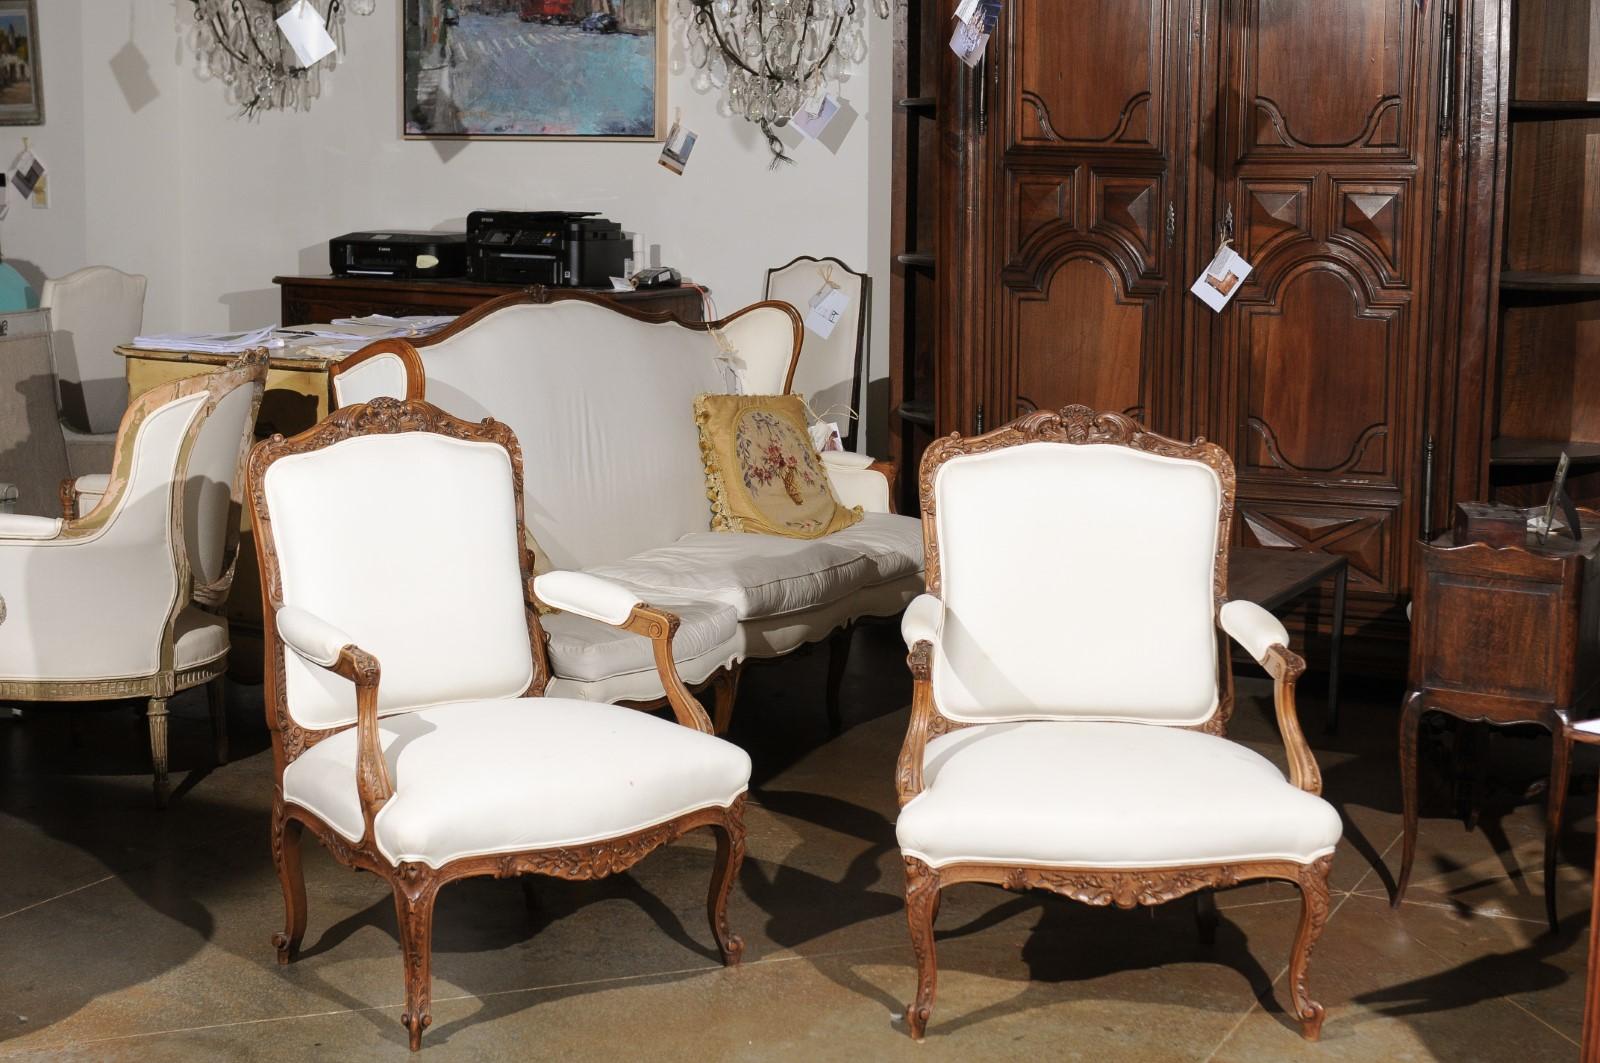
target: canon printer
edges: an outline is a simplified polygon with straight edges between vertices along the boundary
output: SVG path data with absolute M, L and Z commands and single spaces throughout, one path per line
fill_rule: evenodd
M 336 275 L 377 276 L 412 279 L 423 278 L 461 278 L 466 274 L 467 236 L 463 233 L 388 230 L 350 233 L 331 240 L 329 246 L 331 271 Z
M 618 224 L 589 212 L 474 211 L 467 218 L 468 276 L 481 282 L 569 287 L 608 287 L 610 278 L 623 276 L 632 245 Z

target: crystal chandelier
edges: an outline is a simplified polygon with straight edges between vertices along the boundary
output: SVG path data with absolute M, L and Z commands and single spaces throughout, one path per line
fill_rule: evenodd
M 867 59 L 866 3 L 871 2 L 879 19 L 889 16 L 888 0 L 678 0 L 688 60 L 696 70 L 691 83 L 697 91 L 720 90 L 719 114 L 744 118 L 759 125 L 774 156 L 773 163 L 792 162 L 772 128 L 786 125 L 798 110 Z
M 195 29 L 193 45 L 205 71 L 223 82 L 229 98 L 239 105 L 244 116 L 254 116 L 269 110 L 305 110 L 320 94 L 322 70 L 331 70 L 337 63 L 338 51 L 309 66 L 302 66 L 275 22 L 299 0 L 192 0 Z M 342 50 L 344 16 L 347 9 L 361 16 L 374 12 L 377 0 L 306 0 L 321 17 L 327 31 Z

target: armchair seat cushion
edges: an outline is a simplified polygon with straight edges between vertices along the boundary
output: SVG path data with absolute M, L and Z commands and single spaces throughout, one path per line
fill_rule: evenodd
M 568 612 L 557 612 L 540 619 L 547 635 L 551 666 L 556 676 L 589 684 L 641 672 L 657 673 L 650 641 L 626 630 Z M 696 682 L 706 677 L 683 667 L 708 655 L 720 659 L 707 670 L 707 674 L 737 653 L 738 618 L 733 607 L 719 601 L 693 601 L 643 591 L 639 593 L 649 604 L 676 614 L 682 622 L 673 640 L 673 655 L 687 681 Z
M 180 671 L 212 662 L 225 655 L 229 648 L 229 629 L 225 618 L 191 605 L 180 612 L 175 626 L 174 667 Z
M 1133 723 L 1041 721 L 974 726 L 929 741 L 924 762 L 924 789 L 900 814 L 896 830 L 902 851 L 933 866 L 964 862 L 1083 867 L 1164 867 L 1260 860 L 1309 862 L 1332 851 L 1343 832 L 1339 815 L 1325 800 L 1293 787 L 1271 762 L 1242 745 L 1201 732 Z
M 380 738 L 396 792 L 375 817 L 375 839 L 380 852 L 392 862 L 419 861 L 435 867 L 469 856 L 576 845 L 622 836 L 703 808 L 728 805 L 747 788 L 752 764 L 738 746 L 636 710 L 559 698 L 519 698 L 442 704 L 380 720 Z M 351 727 L 311 747 L 283 771 L 284 799 L 308 809 L 352 842 L 361 839 L 363 825 L 355 779 L 357 729 Z
M 868 512 L 859 523 L 816 540 L 731 532 L 690 533 L 672 544 L 587 570 L 593 574 L 645 589 L 657 589 L 690 599 L 718 601 L 733 607 L 740 621 L 785 615 L 825 605 L 865 589 L 916 574 L 923 569 L 921 523 L 913 517 Z

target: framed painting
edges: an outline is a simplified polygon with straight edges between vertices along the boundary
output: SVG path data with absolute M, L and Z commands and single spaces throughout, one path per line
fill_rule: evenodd
M 41 125 L 44 120 L 36 0 L 0 0 L 0 125 Z
M 402 135 L 407 138 L 655 140 L 660 140 L 665 106 L 666 39 L 667 23 L 665 0 L 402 0 Z

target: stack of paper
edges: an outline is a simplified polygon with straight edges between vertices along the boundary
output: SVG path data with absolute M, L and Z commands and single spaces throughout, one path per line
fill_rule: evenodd
M 331 326 L 370 328 L 388 330 L 383 333 L 383 338 L 427 335 L 448 325 L 457 319 L 452 315 L 417 315 L 398 317 L 380 314 L 334 319 Z
M 243 352 L 254 347 L 282 347 L 283 341 L 275 337 L 276 326 L 268 326 L 259 329 L 236 332 L 182 332 L 151 334 L 136 337 L 129 346 L 138 348 L 224 354 Z

